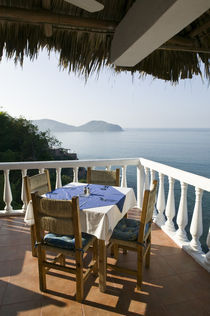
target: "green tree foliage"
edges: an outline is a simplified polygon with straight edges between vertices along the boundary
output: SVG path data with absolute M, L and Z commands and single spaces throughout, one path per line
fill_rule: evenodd
M 40 132 L 36 126 L 35 126 L 29 121 L 23 118 L 14 118 L 9 115 L 5 112 L 0 112 L 0 141 L 0 162 L 28 161 L 51 160 L 54 158 L 53 155 L 52 148 L 60 145 L 59 141 L 55 137 L 50 136 L 49 132 Z
M 40 132 L 36 126 L 35 126 L 29 121 L 21 117 L 19 118 L 14 118 L 5 112 L 0 112 L 0 162 L 36 161 L 41 161 L 58 160 L 58 159 L 53 149 L 61 145 L 59 141 L 54 137 L 50 136 L 50 132 Z M 21 196 L 21 183 L 22 185 L 21 171 L 10 171 L 10 180 L 13 197 L 13 202 L 12 204 L 15 209 L 21 208 L 22 203 L 20 198 Z M 4 203 L 2 199 L 3 185 L 3 172 L 0 172 L 0 209 L 4 209 Z M 72 180 L 72 170 L 66 170 L 62 177 L 64 181 L 64 184 Z M 55 181 L 55 171 L 50 172 L 52 187 L 54 187 Z M 30 175 L 37 173 L 37 170 L 31 170 L 27 173 Z M 66 157 L 60 157 L 60 159 L 70 159 Z

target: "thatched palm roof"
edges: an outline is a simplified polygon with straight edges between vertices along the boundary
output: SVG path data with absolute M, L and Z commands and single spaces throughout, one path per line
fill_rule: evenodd
M 15 62 L 23 63 L 24 56 L 28 56 L 32 59 L 38 56 L 39 49 L 46 48 L 50 51 L 57 51 L 60 55 L 60 65 L 66 68 L 70 71 L 78 72 L 87 76 L 94 71 L 99 71 L 103 66 L 114 67 L 110 62 L 110 47 L 116 27 L 136 0 L 100 0 L 104 5 L 104 10 L 96 13 L 89 13 L 70 4 L 61 0 L 0 0 L 0 59 L 4 52 L 8 58 L 14 58 Z M 179 79 L 190 78 L 194 75 L 204 74 L 210 81 L 210 11 L 208 11 L 192 23 L 178 34 L 152 53 L 133 68 L 115 67 L 115 71 L 125 71 L 136 72 L 141 75 L 150 74 L 157 78 L 177 82 Z

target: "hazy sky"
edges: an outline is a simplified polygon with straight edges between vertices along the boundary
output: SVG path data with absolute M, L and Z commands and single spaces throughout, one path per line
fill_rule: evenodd
M 146 127 L 177 128 L 182 127 L 187 128 L 210 127 L 210 90 L 206 79 L 202 82 L 201 77 L 196 77 L 191 80 L 183 80 L 178 85 L 174 86 L 170 83 L 155 79 L 149 76 L 144 79 L 140 79 L 136 76 L 133 80 L 130 74 L 123 74 L 117 75 L 110 71 L 103 71 L 98 78 L 92 76 L 86 84 L 84 79 L 64 71 L 60 71 L 58 67 L 58 56 L 52 54 L 49 60 L 46 51 L 39 54 L 38 59 L 33 61 L 25 60 L 23 69 L 19 65 L 15 66 L 13 61 L 4 59 L 0 64 L 0 104 L 1 110 L 7 111 L 10 115 L 17 117 L 22 116 L 28 119 L 38 119 L 45 118 L 57 120 L 68 124 L 77 126 L 92 120 L 104 120 L 108 122 L 118 124 L 125 128 L 130 127 L 144 128 Z

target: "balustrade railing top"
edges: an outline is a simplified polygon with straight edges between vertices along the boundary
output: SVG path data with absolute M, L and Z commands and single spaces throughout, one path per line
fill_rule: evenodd
M 173 178 L 180 181 L 199 188 L 204 190 L 210 192 L 210 179 L 205 177 L 194 174 L 172 167 L 166 165 L 161 163 L 156 162 L 142 158 L 140 158 L 140 162 L 142 166 L 149 168 L 163 174 Z

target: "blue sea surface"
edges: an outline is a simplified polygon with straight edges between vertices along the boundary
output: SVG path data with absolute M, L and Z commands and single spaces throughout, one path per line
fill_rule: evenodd
M 94 159 L 117 158 L 133 158 L 140 157 L 158 162 L 206 177 L 210 179 L 210 129 L 127 129 L 122 132 L 101 132 L 95 133 L 79 132 L 57 133 L 53 134 L 62 142 L 62 147 L 71 149 L 77 153 L 79 159 Z M 203 207 L 203 214 L 204 232 L 201 240 L 204 251 L 207 251 L 206 244 L 206 240 L 210 219 L 210 193 L 204 192 L 202 203 Z M 195 191 L 193 187 L 189 186 L 188 191 L 188 210 L 189 218 L 188 222 L 191 223 L 191 219 L 193 211 L 195 199 Z M 132 187 L 136 190 L 136 168 L 130 165 L 127 170 L 127 178 L 128 186 Z M 178 207 L 180 192 L 180 183 L 176 180 L 175 185 L 176 211 Z M 166 195 L 168 188 L 168 182 L 165 178 Z M 187 227 L 188 237 L 191 239 L 189 232 L 189 223 Z

